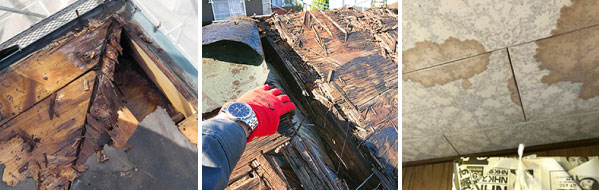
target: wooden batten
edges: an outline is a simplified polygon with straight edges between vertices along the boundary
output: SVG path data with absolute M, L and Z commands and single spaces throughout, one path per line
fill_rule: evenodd
M 133 40 L 129 40 L 128 44 L 133 52 L 131 54 L 147 75 L 154 83 L 166 97 L 176 110 L 181 113 L 187 118 L 197 113 L 197 101 L 191 100 L 184 95 L 184 94 L 178 90 L 183 86 L 179 80 L 174 82 L 169 76 L 175 76 L 164 66 L 161 67 L 162 63 L 155 61 L 140 45 L 137 41 Z M 181 84 L 176 86 L 176 83 Z
M 198 114 L 196 113 L 191 116 L 187 118 L 179 124 L 178 125 L 179 130 L 180 130 L 185 137 L 191 142 L 197 145 L 198 143 Z

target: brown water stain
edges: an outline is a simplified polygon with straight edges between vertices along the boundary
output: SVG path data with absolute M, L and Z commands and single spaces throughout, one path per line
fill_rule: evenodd
M 440 44 L 429 41 L 424 41 L 415 43 L 415 47 L 402 52 L 402 67 L 404 72 L 408 72 L 455 60 L 479 54 L 486 52 L 484 46 L 479 42 L 475 40 L 467 40 L 461 41 L 453 37 L 450 37 Z
M 541 82 L 550 85 L 560 82 L 582 83 L 579 97 L 586 100 L 599 96 L 599 27 L 592 27 L 542 40 L 535 42 L 538 46 L 534 58 L 540 63 L 539 68 L 542 70 L 548 70 L 550 73 L 541 78 Z M 594 1 L 572 0 L 574 4 L 568 7 L 562 7 L 561 14 L 557 26 L 551 33 L 555 34 L 570 31 L 574 29 L 593 24 L 599 23 L 599 1 Z
M 560 11 L 560 17 L 558 20 L 556 29 L 552 30 L 551 34 L 553 35 L 571 31 L 584 27 L 599 24 L 599 1 L 593 0 L 571 0 L 572 4 L 571 6 L 563 6 Z
M 469 79 L 475 75 L 486 71 L 490 59 L 491 53 L 486 53 L 480 55 L 440 66 L 433 67 L 429 69 L 402 75 L 404 81 L 410 80 L 419 83 L 425 87 L 431 87 L 437 85 L 443 85 L 458 80 L 462 80 L 461 86 L 465 90 L 469 89 L 473 86 Z M 404 63 L 404 71 L 408 68 L 417 69 L 415 68 L 434 63 L 439 63 L 443 60 L 459 59 L 458 55 L 476 54 L 485 52 L 484 46 L 475 40 L 470 40 L 460 41 L 451 37 L 442 44 L 438 44 L 430 42 L 419 42 L 415 48 L 405 51 L 403 59 Z M 461 50 L 466 52 L 459 52 Z
M 508 90 L 510 91 L 511 97 L 512 102 L 516 104 L 517 106 L 522 107 L 522 103 L 521 103 L 518 90 L 516 86 L 516 82 L 514 77 L 512 74 L 511 76 L 508 80 L 507 85 Z

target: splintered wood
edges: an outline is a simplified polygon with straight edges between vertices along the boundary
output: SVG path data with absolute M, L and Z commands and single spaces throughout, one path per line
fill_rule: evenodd
M 8 185 L 13 186 L 28 177 L 32 177 L 37 183 L 39 189 L 65 189 L 78 173 L 73 168 L 72 162 L 76 159 L 77 149 L 79 145 L 84 122 L 91 95 L 90 91 L 81 91 L 82 81 L 76 80 L 57 92 L 57 99 L 53 102 L 51 97 L 46 98 L 31 108 L 20 114 L 0 127 L 0 149 L 1 157 L 0 162 L 6 166 L 2 178 Z M 56 116 L 51 120 L 47 112 L 50 107 L 54 108 L 54 113 L 60 113 L 60 117 Z M 94 72 L 89 72 L 81 78 L 93 81 L 96 76 Z M 21 148 L 19 151 L 14 149 Z
M 338 10 L 312 11 L 284 15 L 286 24 L 282 23 L 281 15 L 268 20 L 270 25 L 260 25 L 263 31 L 267 31 L 267 39 L 281 59 L 285 67 L 291 72 L 291 76 L 303 91 L 311 92 L 313 99 L 318 101 L 305 100 L 315 115 L 325 117 L 315 117 L 314 122 L 333 126 L 318 129 L 320 135 L 332 141 L 327 143 L 332 150 L 329 154 L 344 171 L 339 176 L 344 176 L 350 186 L 356 187 L 364 183 L 362 189 L 374 189 L 380 182 L 384 189 L 397 189 L 397 139 L 397 87 L 398 66 L 397 61 L 398 15 L 392 11 L 375 8 L 364 11 L 348 8 Z M 374 176 L 365 182 L 370 175 Z M 300 169 L 294 169 L 297 173 Z
M 290 163 L 294 171 L 305 189 L 310 190 L 334 190 L 349 189 L 344 185 L 339 185 L 335 178 L 331 177 L 330 169 L 319 159 L 311 148 L 311 147 L 304 144 L 300 137 L 296 137 L 291 141 L 290 146 L 283 148 L 283 153 L 285 157 Z
M 118 64 L 118 56 L 122 54 L 122 48 L 120 45 L 121 31 L 124 24 L 120 17 L 114 16 L 110 30 L 110 34 L 107 39 L 104 55 L 100 67 L 97 86 L 95 90 L 96 94 L 92 101 L 85 125 L 85 133 L 84 138 L 76 164 L 84 164 L 88 157 L 100 150 L 101 150 L 104 144 L 100 139 L 104 133 L 108 134 L 114 143 L 113 147 L 122 148 L 135 131 L 138 124 L 138 120 L 126 106 L 125 102 L 121 98 L 114 81 L 116 65 Z
M 237 164 L 231 174 L 229 179 L 230 189 L 241 189 L 239 188 L 235 188 L 235 182 L 245 182 L 244 178 L 251 172 L 254 171 L 251 165 L 251 163 L 265 153 L 270 152 L 290 139 L 290 138 L 280 134 L 276 133 L 274 135 L 263 137 L 256 137 L 252 142 L 248 143 L 245 150 Z M 267 179 L 272 177 L 264 177 Z
M 18 114 L 29 108 L 34 104 L 47 97 L 93 67 L 98 62 L 103 43 L 103 39 L 106 35 L 108 24 L 104 24 L 96 26 L 88 27 L 77 33 L 70 33 L 41 50 L 34 53 L 5 69 L 0 72 L 0 113 L 1 117 L 0 125 L 11 119 Z M 90 57 L 84 55 L 92 53 L 95 55 Z
M 99 140 L 103 133 L 108 134 L 117 148 L 123 146 L 135 131 L 138 121 L 132 112 L 122 102 L 114 84 L 114 71 L 118 61 L 118 56 L 123 53 L 120 44 L 120 36 L 124 21 L 116 14 L 103 21 L 90 20 L 89 25 L 77 33 L 70 33 L 28 56 L 0 72 L 0 114 L 2 114 L 0 124 L 0 163 L 5 166 L 1 179 L 10 186 L 14 186 L 28 177 L 34 178 L 38 189 L 68 189 L 70 184 L 86 167 L 82 165 L 90 155 L 99 150 Z

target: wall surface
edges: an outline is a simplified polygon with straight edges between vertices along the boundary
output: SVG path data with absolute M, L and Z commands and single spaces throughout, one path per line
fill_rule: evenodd
M 513 148 L 517 148 L 518 143 L 537 145 L 599 137 L 599 71 L 597 67 L 599 60 L 599 1 L 589 0 L 522 1 L 510 0 L 426 0 L 426 1 L 403 1 L 402 87 L 403 107 L 403 162 Z
M 246 11 L 246 16 L 259 15 L 263 15 L 263 10 L 262 1 L 260 0 L 253 0 L 247 1 L 247 0 L 245 1 Z
M 209 2 L 208 4 L 208 0 L 202 0 L 202 22 L 205 23 L 209 23 L 213 21 L 214 21 L 214 17 L 213 13 L 212 6 Z

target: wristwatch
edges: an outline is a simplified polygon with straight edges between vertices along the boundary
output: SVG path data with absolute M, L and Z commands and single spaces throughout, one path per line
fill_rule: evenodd
M 258 125 L 257 117 L 251 107 L 247 103 L 243 102 L 234 102 L 229 105 L 221 109 L 221 113 L 222 113 L 226 114 L 229 118 L 235 121 L 239 121 L 242 122 L 246 124 L 250 127 L 249 132 L 250 134 Z

